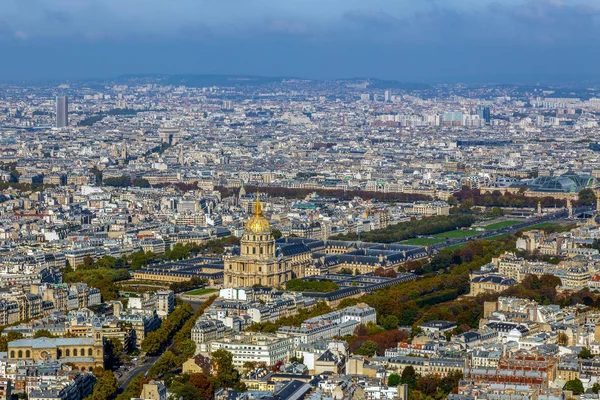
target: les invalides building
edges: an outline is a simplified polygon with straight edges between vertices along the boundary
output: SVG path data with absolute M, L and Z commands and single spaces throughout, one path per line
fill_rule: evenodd
M 309 251 L 303 254 L 287 255 L 277 247 L 269 221 L 262 215 L 262 206 L 257 196 L 254 206 L 254 215 L 247 221 L 241 241 L 239 255 L 230 255 L 225 257 L 224 264 L 224 287 L 250 287 L 256 285 L 272 287 L 283 286 L 287 280 L 304 277 L 306 267 L 310 264 L 312 257 Z

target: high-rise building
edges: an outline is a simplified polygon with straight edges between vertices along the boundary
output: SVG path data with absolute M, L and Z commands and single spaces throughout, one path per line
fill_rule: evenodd
M 60 128 L 68 126 L 68 98 L 65 96 L 56 96 L 56 128 Z
M 491 123 L 491 114 L 490 107 L 486 106 L 478 106 L 477 109 L 477 114 L 480 118 L 481 120 L 485 121 L 485 124 L 488 125 Z
M 463 113 L 459 111 L 448 111 L 443 114 L 443 126 L 462 126 L 463 124 Z
M 384 101 L 386 102 L 390 102 L 391 100 L 391 92 L 388 90 L 387 89 L 384 93 Z

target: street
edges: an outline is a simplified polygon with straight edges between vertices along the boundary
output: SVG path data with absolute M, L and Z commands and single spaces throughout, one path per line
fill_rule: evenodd
M 145 364 L 139 359 L 134 362 L 133 361 L 133 365 L 129 365 L 130 363 L 125 364 L 115 371 L 115 375 L 119 383 L 119 388 L 124 390 L 134 377 L 141 373 L 145 374 L 149 369 L 158 359 L 161 355 L 156 355 L 158 356 L 146 357 Z

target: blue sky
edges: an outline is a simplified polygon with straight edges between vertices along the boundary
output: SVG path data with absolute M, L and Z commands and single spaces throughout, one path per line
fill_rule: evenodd
M 412 81 L 437 81 L 447 79 L 501 80 L 510 77 L 577 77 L 597 74 L 600 64 L 600 0 L 2 0 L 0 10 L 0 54 L 6 56 L 0 64 L 0 79 L 76 78 L 113 76 L 125 73 L 207 73 L 277 75 L 319 78 L 367 76 Z

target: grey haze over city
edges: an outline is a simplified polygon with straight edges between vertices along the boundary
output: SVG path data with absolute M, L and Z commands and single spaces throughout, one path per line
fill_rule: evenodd
M 446 80 L 526 82 L 594 79 L 600 59 L 600 4 L 594 0 L 442 0 L 411 1 L 407 0 L 229 0 L 218 1 L 196 0 L 4 0 L 0 12 L 0 49 L 5 59 L 0 68 L 0 80 L 59 78 L 103 78 L 128 73 L 175 74 L 190 73 L 238 74 L 324 78 L 372 77 L 410 81 L 437 82 Z

